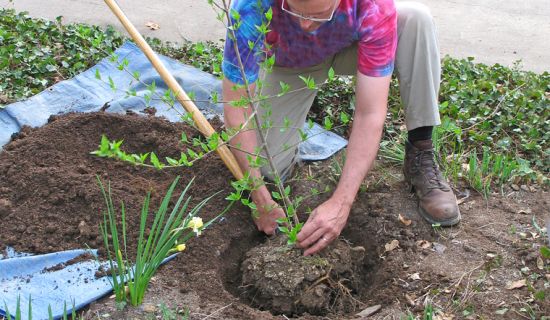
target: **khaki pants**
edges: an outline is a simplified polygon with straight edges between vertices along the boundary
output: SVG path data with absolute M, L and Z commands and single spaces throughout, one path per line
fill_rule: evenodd
M 396 4 L 398 15 L 398 43 L 395 64 L 403 104 L 405 108 L 405 120 L 408 131 L 423 126 L 434 126 L 440 124 L 438 105 L 438 95 L 440 79 L 440 59 L 435 27 L 430 13 L 427 7 L 419 3 L 411 2 L 400 2 Z M 281 177 L 286 177 L 296 160 L 297 146 L 301 139 L 298 128 L 302 128 L 317 92 L 306 88 L 299 76 L 312 77 L 318 85 L 327 80 L 328 71 L 332 67 L 337 75 L 355 75 L 357 71 L 357 46 L 354 45 L 327 59 L 322 63 L 312 67 L 295 69 L 276 67 L 269 73 L 261 71 L 260 78 L 263 82 L 261 94 L 265 96 L 275 96 L 281 92 L 280 81 L 290 85 L 290 92 L 282 96 L 268 99 L 265 107 L 259 107 L 260 121 L 270 120 L 271 126 L 263 132 L 267 135 L 267 145 Z M 262 168 L 262 174 L 273 181 L 274 175 L 268 166 Z M 291 126 L 283 129 L 285 122 Z

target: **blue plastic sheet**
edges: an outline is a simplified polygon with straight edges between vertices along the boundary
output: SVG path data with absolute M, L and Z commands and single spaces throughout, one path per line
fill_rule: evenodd
M 151 93 L 145 84 L 156 83 L 156 92 L 149 105 L 157 109 L 156 114 L 174 122 L 180 121 L 184 109 L 177 102 L 172 108 L 155 96 L 162 96 L 168 88 L 142 52 L 132 43 L 128 42 L 114 52 L 119 61 L 114 63 L 107 58 L 88 70 L 70 80 L 63 81 L 24 101 L 16 102 L 0 110 L 0 147 L 9 142 L 12 135 L 18 132 L 22 126 L 40 127 L 45 124 L 50 116 L 73 112 L 90 112 L 99 111 L 105 104 L 109 105 L 106 112 L 125 113 L 129 110 L 141 115 L 147 106 L 144 96 Z M 48 319 L 48 306 L 51 306 L 55 319 L 60 318 L 65 302 L 70 313 L 74 305 L 77 310 L 111 292 L 111 286 L 106 278 L 97 279 L 87 270 L 97 270 L 97 266 L 91 267 L 92 261 L 75 264 L 55 272 L 42 272 L 46 269 L 57 264 L 66 262 L 83 253 L 83 249 L 36 256 L 25 256 L 17 255 L 13 252 L 5 257 L 0 256 L 0 315 L 5 314 L 5 305 L 14 313 L 18 296 L 23 311 L 27 310 L 29 295 L 32 299 L 33 319 Z M 193 93 L 198 108 L 209 118 L 222 114 L 222 104 L 212 103 L 212 92 L 217 92 L 221 97 L 221 81 L 214 76 L 161 55 L 160 59 L 188 94 Z M 322 160 L 328 158 L 347 144 L 346 140 L 315 125 L 311 130 L 305 125 L 304 130 L 310 138 L 299 145 L 299 155 L 302 160 Z M 141 82 L 136 81 L 130 73 L 117 69 L 118 64 L 124 60 L 128 62 L 127 69 L 139 72 Z M 127 94 L 135 91 L 135 96 Z M 96 78 L 97 73 L 102 80 Z M 23 319 L 27 319 L 25 312 Z
M 32 319 L 49 319 L 50 310 L 53 319 L 61 319 L 64 314 L 70 315 L 73 309 L 78 310 L 112 292 L 109 276 L 96 277 L 96 273 L 100 268 L 109 269 L 108 263 L 101 263 L 90 256 L 97 256 L 97 250 L 71 250 L 41 255 L 31 255 L 23 253 L 19 253 L 8 247 L 4 258 L 0 254 L 0 315 L 6 316 L 8 311 L 14 317 L 18 302 L 21 310 L 22 320 L 26 320 L 30 318 L 28 313 L 29 299 L 32 306 Z M 87 258 L 74 263 L 67 263 L 84 254 L 88 254 Z M 175 258 L 179 254 L 175 253 L 163 260 L 162 265 Z
M 17 306 L 18 298 L 23 320 L 28 319 L 29 298 L 32 304 L 32 319 L 48 319 L 50 307 L 54 319 L 60 319 L 65 309 L 69 315 L 73 308 L 77 310 L 102 297 L 111 292 L 112 289 L 107 277 L 96 279 L 95 274 L 99 267 L 99 262 L 92 260 L 79 262 L 55 271 L 46 271 L 86 253 L 95 254 L 95 251 L 79 250 L 72 250 L 41 255 L 16 257 L 0 260 L 0 315 L 7 315 L 6 308 L 14 317 Z

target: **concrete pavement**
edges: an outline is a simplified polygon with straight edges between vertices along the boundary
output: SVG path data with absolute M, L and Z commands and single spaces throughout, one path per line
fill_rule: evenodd
M 550 71 L 550 6 L 547 0 L 525 0 L 521 1 L 505 0 L 417 0 L 431 8 L 439 31 L 441 51 L 454 57 L 475 57 L 475 61 L 491 64 L 496 63 L 511 66 L 515 60 L 522 60 L 522 68 L 537 72 Z M 175 42 L 185 39 L 194 41 L 207 40 L 217 41 L 224 38 L 224 27 L 217 19 L 215 11 L 208 5 L 206 0 L 182 0 L 178 1 L 160 0 L 155 1 L 139 0 L 118 0 L 120 5 L 130 19 L 144 35 Z M 119 22 L 109 10 L 102 0 L 0 0 L 0 6 L 6 8 L 14 8 L 18 11 L 28 11 L 31 16 L 52 19 L 58 16 L 64 16 L 64 23 L 81 22 L 103 26 L 112 25 L 122 30 Z M 153 31 L 144 26 L 149 22 L 160 24 L 160 29 Z

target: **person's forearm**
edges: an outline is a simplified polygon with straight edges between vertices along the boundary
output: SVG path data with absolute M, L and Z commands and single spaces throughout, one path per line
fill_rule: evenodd
M 346 159 L 342 174 L 333 196 L 341 201 L 343 205 L 351 206 L 363 180 L 370 169 L 375 159 L 378 149 L 384 122 L 385 114 L 359 115 L 356 113 L 354 120 L 352 131 L 346 153 Z
M 356 92 L 356 108 L 352 131 L 347 149 L 345 165 L 337 187 L 332 197 L 338 200 L 343 205 L 351 207 L 357 193 L 361 184 L 372 165 L 378 151 L 387 109 L 387 100 L 390 78 L 386 77 L 377 79 L 358 74 Z
M 258 145 L 256 131 L 249 128 L 254 124 L 253 121 L 249 121 L 249 126 L 245 128 L 230 141 L 231 149 L 243 171 L 249 172 L 250 176 L 256 180 L 262 178 L 261 173 L 259 168 L 251 168 L 248 158 L 253 157 L 256 153 Z M 227 128 L 238 128 L 246 123 L 253 111 L 250 107 L 235 107 L 225 103 L 224 108 L 224 121 Z M 247 96 L 246 89 L 242 88 L 235 90 L 232 89 L 235 84 L 224 78 L 223 83 L 223 98 L 226 102 L 240 100 L 242 96 Z M 269 194 L 265 186 L 252 193 L 253 199 L 264 200 L 259 198 L 266 198 Z M 248 92 L 254 92 L 255 86 L 251 85 Z

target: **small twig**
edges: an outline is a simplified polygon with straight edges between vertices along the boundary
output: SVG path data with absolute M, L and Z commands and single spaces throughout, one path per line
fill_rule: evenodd
M 493 223 L 489 223 L 484 225 L 477 228 L 477 230 L 484 228 L 488 226 L 495 225 L 509 225 L 505 223 L 495 222 L 491 222 Z
M 469 279 L 471 274 L 478 269 L 482 267 L 485 263 L 483 263 L 462 274 L 460 278 L 454 283 L 447 287 L 444 291 L 445 291 L 454 286 L 455 288 L 451 296 L 453 297 L 455 296 L 459 286 L 462 281 L 467 274 Z M 469 283 L 468 285 L 467 289 L 469 287 Z M 466 300 L 462 300 L 462 302 L 464 301 Z
M 522 314 L 516 310 L 514 309 L 512 309 L 512 311 L 523 318 L 528 319 L 532 319 L 527 316 Z
M 233 304 L 234 303 L 231 303 L 215 311 L 203 318 L 203 320 L 207 319 L 211 317 L 213 317 L 214 314 L 218 313 L 223 310 L 227 308 Z

